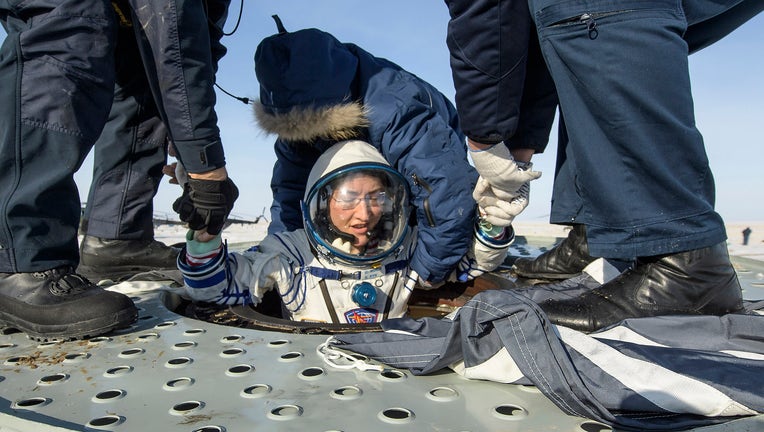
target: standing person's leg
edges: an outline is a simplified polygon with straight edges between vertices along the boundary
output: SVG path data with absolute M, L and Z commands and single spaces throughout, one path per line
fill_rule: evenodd
M 78 271 L 93 280 L 107 279 L 118 280 L 144 271 L 175 269 L 179 250 L 154 240 L 153 213 L 153 199 L 157 192 L 163 175 L 161 170 L 166 163 L 167 130 L 159 115 L 142 66 L 132 26 L 121 9 L 117 15 L 121 17 L 116 48 L 116 82 L 113 101 L 109 118 L 95 146 L 94 173 L 86 209 L 86 232 L 80 252 L 81 261 Z
M 740 287 L 726 251 L 724 223 L 714 209 L 714 185 L 702 139 L 695 125 L 687 59 L 688 47 L 682 36 L 687 26 L 680 2 L 648 3 L 629 1 L 613 4 L 588 2 L 566 5 L 553 0 L 530 0 L 542 47 L 557 88 L 570 139 L 565 162 L 575 164 L 575 187 L 566 190 L 576 196 L 553 195 L 552 221 L 585 223 L 589 249 L 594 256 L 625 259 L 637 258 L 636 266 L 609 283 L 572 301 L 545 302 L 541 305 L 554 323 L 591 331 L 629 317 L 672 314 L 723 314 L 741 309 Z M 566 205 L 578 201 L 580 206 Z
M 5 192 L 0 199 L 0 305 L 0 324 L 22 329 L 31 336 L 46 339 L 67 339 L 99 334 L 130 323 L 137 317 L 137 311 L 128 297 L 96 287 L 73 271 L 78 262 L 77 227 L 80 214 L 79 197 L 73 177 L 103 127 L 111 100 L 113 88 L 113 19 L 108 1 L 64 1 L 40 0 L 36 1 L 0 1 L 0 16 L 8 34 L 0 51 L 0 125 L 0 187 Z
M 692 53 L 713 43 L 728 34 L 743 23 L 764 9 L 764 2 L 732 0 L 725 2 L 697 0 L 683 2 L 684 12 L 687 22 L 687 29 L 682 36 L 688 44 L 689 52 Z M 580 271 L 593 257 L 589 256 L 586 241 L 586 227 L 574 225 L 571 235 L 556 247 L 534 260 L 528 259 L 518 259 L 513 269 L 519 276 L 552 279 L 564 279 Z M 562 210 L 567 207 L 580 207 L 581 203 L 576 201 L 577 194 L 564 192 L 569 186 L 575 191 L 575 159 L 568 161 L 564 155 L 557 159 L 563 161 L 563 167 L 555 181 L 556 203 L 552 213 L 552 220 L 564 220 L 577 211 Z M 583 25 L 579 16 L 559 24 L 571 26 L 577 21 Z
M 213 86 L 218 61 L 226 51 L 220 40 L 230 1 L 222 0 L 203 2 L 191 0 L 179 0 L 172 2 L 173 8 L 168 9 L 164 3 L 147 0 L 128 0 L 131 9 L 134 28 L 146 75 L 161 117 L 166 125 L 179 159 L 189 173 L 205 172 L 224 159 L 215 110 L 216 97 Z
M 567 236 L 560 243 L 534 258 L 519 258 L 514 261 L 512 268 L 513 272 L 521 277 L 533 279 L 552 280 L 562 280 L 574 277 L 581 273 L 585 267 L 597 258 L 589 255 L 585 226 L 581 224 L 573 224 Z M 558 134 L 557 163 L 555 171 L 554 188 L 558 196 L 570 199 L 556 201 L 555 211 L 562 214 L 575 214 L 581 205 L 575 192 L 575 165 L 566 159 L 568 138 L 565 126 L 564 116 L 560 115 L 559 119 Z M 551 215 L 550 220 L 564 220 Z

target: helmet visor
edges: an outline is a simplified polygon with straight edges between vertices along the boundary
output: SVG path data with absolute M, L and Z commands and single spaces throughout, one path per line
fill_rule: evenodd
M 305 206 L 306 226 L 309 232 L 309 238 L 319 250 L 350 263 L 366 263 L 380 260 L 399 245 L 406 233 L 409 213 L 407 184 L 398 172 L 385 165 L 366 163 L 356 165 L 346 166 L 321 178 L 308 195 L 308 200 Z

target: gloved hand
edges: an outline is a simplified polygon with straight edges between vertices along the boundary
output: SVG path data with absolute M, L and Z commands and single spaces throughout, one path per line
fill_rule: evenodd
M 529 197 L 530 183 L 524 183 L 515 194 L 509 194 L 495 188 L 484 178 L 480 176 L 473 192 L 473 197 L 478 205 L 481 217 L 494 226 L 503 227 L 507 227 L 511 225 L 515 217 L 523 211 L 527 206 L 529 202 Z
M 499 143 L 485 150 L 474 150 L 470 148 L 469 153 L 472 159 L 474 165 L 479 174 L 488 182 L 497 193 L 503 193 L 515 196 L 522 185 L 540 177 L 542 173 L 537 171 L 531 171 L 532 164 L 528 163 L 525 169 L 515 162 L 507 147 L 503 143 Z
M 416 271 L 412 269 L 404 282 L 404 286 L 406 290 L 412 291 L 415 289 L 429 290 L 433 290 L 438 288 L 444 285 L 446 281 L 436 282 L 430 282 L 425 280 L 420 277 Z
M 189 178 L 185 185 L 183 195 L 173 203 L 173 210 L 179 214 L 181 220 L 188 223 L 189 228 L 196 231 L 203 230 L 212 235 L 216 235 L 220 233 L 238 195 L 238 189 L 229 177 L 222 181 L 204 180 Z
M 201 258 L 210 254 L 211 252 L 219 250 L 222 245 L 222 237 L 218 233 L 212 240 L 205 242 L 198 241 L 195 237 L 196 232 L 193 230 L 188 230 L 186 237 L 186 254 L 193 258 Z
M 494 270 L 503 262 L 507 255 L 508 250 L 514 239 L 514 230 L 510 227 L 506 227 L 492 230 L 491 224 L 484 224 L 484 220 L 476 225 L 475 230 L 470 248 L 467 253 L 460 261 L 457 268 L 457 281 L 464 282 L 474 279 L 483 274 Z

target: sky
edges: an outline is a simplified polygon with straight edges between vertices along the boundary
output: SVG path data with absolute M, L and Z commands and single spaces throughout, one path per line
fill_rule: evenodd
M 227 91 L 241 97 L 258 98 L 259 88 L 254 73 L 254 53 L 259 41 L 277 31 L 271 15 L 278 14 L 289 31 L 313 27 L 329 32 L 343 42 L 352 42 L 379 57 L 387 58 L 432 84 L 453 101 L 454 91 L 445 39 L 449 12 L 443 1 L 401 0 L 372 1 L 342 0 L 247 0 L 244 5 L 241 21 L 234 34 L 222 39 L 229 52 L 220 62 L 217 83 Z M 703 134 L 717 189 L 716 209 L 727 222 L 764 220 L 764 140 L 760 131 L 764 120 L 764 48 L 764 14 L 760 14 L 724 39 L 689 57 L 697 125 Z M 275 138 L 259 130 L 253 119 L 251 107 L 218 91 L 217 110 L 229 175 L 239 187 L 241 193 L 232 214 L 238 218 L 253 219 L 264 213 L 269 218 L 268 208 L 272 198 L 269 185 L 275 157 L 273 146 Z M 534 169 L 544 172 L 543 177 L 532 183 L 529 207 L 518 217 L 524 221 L 548 222 L 556 149 L 556 125 L 546 151 L 533 157 Z M 154 203 L 157 216 L 175 218 L 171 206 L 181 189 L 164 181 Z M 82 200 L 86 200 L 92 171 L 91 156 L 75 176 Z M 234 29 L 241 2 L 233 0 L 225 30 L 229 33 Z

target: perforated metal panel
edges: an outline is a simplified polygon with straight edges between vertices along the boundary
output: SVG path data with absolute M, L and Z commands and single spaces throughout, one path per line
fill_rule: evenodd
M 382 372 L 332 369 L 314 351 L 326 336 L 298 335 L 233 328 L 194 320 L 173 313 L 175 297 L 159 282 L 132 282 L 110 288 L 130 295 L 140 309 L 140 318 L 134 327 L 90 340 L 59 343 L 36 343 L 19 332 L 0 335 L 0 431 L 110 430 L 115 431 L 236 431 L 253 430 L 298 431 L 547 431 L 597 432 L 611 429 L 585 419 L 565 415 L 533 387 L 467 380 L 449 372 L 427 376 L 412 376 L 408 371 L 386 370 Z M 764 298 L 764 263 L 746 260 L 737 264 L 748 298 Z M 759 416 L 708 428 L 703 431 L 743 431 L 764 430 L 764 417 Z

